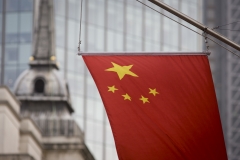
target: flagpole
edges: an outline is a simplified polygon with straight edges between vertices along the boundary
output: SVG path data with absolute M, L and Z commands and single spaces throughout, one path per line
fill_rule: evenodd
M 147 0 L 162 8 L 173 14 L 179 18 L 180 18 L 185 21 L 201 30 L 206 33 L 210 35 L 223 42 L 239 51 L 240 51 L 240 46 L 236 43 L 230 40 L 216 32 L 209 28 L 205 26 L 199 22 L 182 13 L 175 9 L 162 2 L 158 0 Z

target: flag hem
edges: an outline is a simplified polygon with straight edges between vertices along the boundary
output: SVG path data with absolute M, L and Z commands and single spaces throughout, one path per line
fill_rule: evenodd
M 117 55 L 118 56 L 122 55 L 126 56 L 126 55 L 128 56 L 135 55 L 133 56 L 137 55 L 152 56 L 163 55 L 165 56 L 172 55 L 170 56 L 175 55 L 181 55 L 179 56 L 184 55 L 182 56 L 187 55 L 208 55 L 208 56 L 212 53 L 210 52 L 143 52 L 139 51 L 141 52 L 78 52 L 78 55 L 83 56 L 110 56 Z

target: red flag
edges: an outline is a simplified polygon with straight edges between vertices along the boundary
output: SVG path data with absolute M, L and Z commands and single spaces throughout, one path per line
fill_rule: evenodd
M 208 59 L 206 55 L 117 55 L 108 56 L 104 55 L 85 55 L 83 58 L 97 86 L 103 101 L 110 123 L 113 133 L 117 150 L 118 156 L 120 160 L 226 160 L 227 158 L 217 103 L 211 74 Z

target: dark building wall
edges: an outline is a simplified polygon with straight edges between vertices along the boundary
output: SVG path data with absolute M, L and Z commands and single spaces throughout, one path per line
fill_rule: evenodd
M 211 53 L 210 57 L 209 57 L 215 88 L 216 93 L 221 117 L 222 125 L 224 133 L 225 139 L 225 143 L 227 140 L 227 136 L 226 138 L 227 130 L 227 125 L 226 120 L 227 122 L 226 116 L 227 110 L 226 99 L 227 101 L 226 84 L 227 69 L 226 64 L 227 54 L 225 49 L 214 43 L 209 40 L 208 39 L 209 49 Z M 213 28 L 218 26 L 222 24 L 226 24 L 226 12 L 227 10 L 226 5 L 226 1 L 224 0 L 204 0 L 203 23 L 210 28 Z M 226 31 L 215 29 L 214 30 L 226 36 Z M 225 46 L 224 44 L 217 40 L 216 41 L 221 44 Z M 205 49 L 205 45 L 204 43 L 204 47 Z
M 210 45 L 211 56 L 209 57 L 211 65 L 213 76 L 215 88 L 217 96 L 223 129 L 224 133 L 225 141 L 227 147 L 228 155 L 229 160 L 239 159 L 240 155 L 240 125 L 239 121 L 240 117 L 240 91 L 239 93 L 240 85 L 240 79 L 239 75 L 240 69 L 240 63 L 239 58 L 218 45 L 213 43 L 209 43 Z M 214 30 L 225 36 L 236 43 L 240 44 L 240 23 L 238 23 L 240 20 L 240 1 L 232 0 L 204 0 L 204 10 L 203 14 L 204 24 L 210 28 L 214 28 Z M 230 50 L 235 51 L 238 55 L 240 51 L 236 51 L 232 48 L 218 41 L 217 42 L 226 47 Z

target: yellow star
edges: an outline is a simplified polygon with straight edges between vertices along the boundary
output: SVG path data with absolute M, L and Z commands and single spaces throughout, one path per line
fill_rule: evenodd
M 124 97 L 124 100 L 128 100 L 131 101 L 131 97 L 126 93 L 125 95 L 121 95 Z
M 154 89 L 149 88 L 150 91 L 149 94 L 154 94 L 152 95 L 156 96 L 156 94 L 160 94 L 156 91 L 156 88 Z
M 117 73 L 120 79 L 121 80 L 126 74 L 129 75 L 133 76 L 134 77 L 139 77 L 134 73 L 129 70 L 131 69 L 133 65 L 125 66 L 121 66 L 115 63 L 111 62 L 113 66 L 114 67 L 104 70 L 107 71 L 112 71 Z
M 146 102 L 150 103 L 148 100 L 148 98 L 146 98 L 143 96 L 141 96 L 140 100 L 143 101 L 143 104 L 147 103 Z
M 115 88 L 114 84 L 112 87 L 108 87 L 108 91 L 111 92 L 113 92 L 114 94 L 115 90 L 119 90 L 116 88 Z

